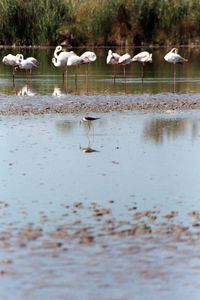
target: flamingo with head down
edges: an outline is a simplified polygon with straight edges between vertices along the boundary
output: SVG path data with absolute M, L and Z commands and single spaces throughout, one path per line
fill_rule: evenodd
M 15 68 L 18 64 L 18 59 L 23 59 L 23 55 L 22 54 L 12 55 L 13 54 L 9 54 L 5 56 L 4 56 L 2 60 L 2 61 L 4 64 L 12 66 L 13 72 L 12 70 L 13 80 L 14 78 L 14 72 L 16 71 Z
M 39 64 L 38 60 L 33 57 L 29 57 L 25 59 L 23 58 L 23 54 L 22 57 L 21 57 L 17 59 L 17 63 L 20 69 L 25 69 L 26 71 L 26 79 L 28 79 L 28 69 L 30 72 L 30 78 L 32 75 L 32 69 L 39 68 Z
M 118 61 L 118 65 L 119 64 L 123 65 L 124 75 L 124 79 L 126 79 L 126 66 L 131 63 L 131 56 L 127 53 L 121 56 L 120 57 Z
M 176 64 L 179 63 L 181 64 L 185 62 L 188 62 L 188 59 L 184 58 L 180 55 L 178 54 L 178 50 L 177 48 L 173 48 L 164 56 L 164 60 L 168 62 L 169 63 L 175 64 L 174 65 L 174 93 L 175 91 L 176 74 Z
M 143 51 L 139 53 L 133 57 L 131 61 L 135 62 L 139 62 L 142 63 L 141 74 L 142 79 L 143 77 L 143 70 L 145 63 L 150 62 L 151 64 L 152 60 L 152 54 L 151 54 L 147 51 Z
M 88 78 L 88 64 L 92 62 L 96 61 L 97 57 L 95 53 L 91 51 L 87 51 L 83 53 L 83 54 L 79 57 L 85 61 L 83 62 L 87 65 L 86 74 L 86 78 Z
M 120 56 L 119 54 L 115 53 L 113 53 L 111 49 L 110 51 L 109 49 L 107 58 L 106 60 L 107 64 L 111 64 L 114 65 L 114 81 L 116 77 L 116 66 L 118 63 Z

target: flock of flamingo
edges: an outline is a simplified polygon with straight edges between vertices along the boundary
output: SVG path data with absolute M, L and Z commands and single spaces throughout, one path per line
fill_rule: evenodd
M 67 86 L 68 67 L 75 66 L 75 81 L 77 78 L 77 69 L 80 65 L 85 64 L 87 65 L 86 72 L 86 77 L 88 80 L 88 64 L 95 61 L 97 57 L 95 53 L 91 51 L 85 51 L 80 57 L 73 51 L 63 51 L 62 46 L 57 46 L 54 52 L 54 56 L 52 59 L 53 66 L 62 68 L 63 72 L 63 79 L 66 73 L 66 84 Z M 107 64 L 112 64 L 114 67 L 114 81 L 116 77 L 116 65 L 122 65 L 123 67 L 124 78 L 126 78 L 126 66 L 132 62 L 140 62 L 142 65 L 141 72 L 141 76 L 143 79 L 143 68 L 146 62 L 152 62 L 152 54 L 146 51 L 141 52 L 132 58 L 130 54 L 127 53 L 121 56 L 109 49 L 106 61 Z M 39 68 L 39 64 L 38 60 L 33 57 L 29 57 L 25 59 L 22 54 L 13 55 L 9 54 L 4 56 L 2 62 L 7 65 L 12 66 L 12 71 L 13 79 L 18 67 L 22 69 L 26 70 L 26 77 L 28 80 L 28 71 L 30 71 L 30 76 L 31 78 L 32 69 Z M 174 83 L 176 79 L 176 64 L 179 63 L 187 62 L 188 60 L 179 55 L 177 47 L 170 50 L 171 51 L 164 56 L 164 60 L 174 65 Z

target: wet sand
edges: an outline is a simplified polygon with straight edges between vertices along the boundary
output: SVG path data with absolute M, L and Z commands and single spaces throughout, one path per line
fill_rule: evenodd
M 61 98 L 54 98 L 46 96 L 35 96 L 33 101 L 33 97 L 23 97 L 9 96 L 5 98 L 5 96 L 0 96 L 0 115 L 9 115 L 40 114 L 50 114 L 59 113 L 63 114 L 70 113 L 77 113 L 92 112 L 105 113 L 113 111 L 134 111 L 132 110 L 141 111 L 156 111 L 179 110 L 200 109 L 200 94 L 174 94 L 170 93 L 168 94 L 163 94 L 151 95 L 147 94 L 141 95 L 91 95 L 67 95 Z

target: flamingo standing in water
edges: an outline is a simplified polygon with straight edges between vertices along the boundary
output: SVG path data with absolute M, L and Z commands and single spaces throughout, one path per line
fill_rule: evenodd
M 178 54 L 178 49 L 176 48 L 172 48 L 171 51 L 164 56 L 164 60 L 170 63 L 174 64 L 174 91 L 175 93 L 175 89 L 176 75 L 176 63 L 179 63 L 188 62 L 188 59 L 183 58 L 182 56 Z
M 95 53 L 91 51 L 87 51 L 83 53 L 83 54 L 79 57 L 84 60 L 84 62 L 86 65 L 86 89 L 88 92 L 88 67 L 89 63 L 96 61 L 97 57 Z
M 142 52 L 141 52 L 134 56 L 131 61 L 135 62 L 139 62 L 142 63 L 141 74 L 142 79 L 143 77 L 143 71 L 144 65 L 146 62 L 150 62 L 151 64 L 152 60 L 152 54 L 148 53 L 150 52 L 144 51 Z
M 130 64 L 131 62 L 131 56 L 127 53 L 121 56 L 120 57 L 118 61 L 118 65 L 119 64 L 123 65 L 124 75 L 124 79 L 126 79 L 126 65 Z
M 111 64 L 114 65 L 114 80 L 115 82 L 116 74 L 116 65 L 117 65 L 119 61 L 120 55 L 116 53 L 113 53 L 111 49 L 110 51 L 109 49 L 107 58 L 106 60 L 107 64 Z
M 2 60 L 2 61 L 4 64 L 12 66 L 13 72 L 12 70 L 13 80 L 14 78 L 15 67 L 19 64 L 17 63 L 18 59 L 23 59 L 23 55 L 21 54 L 17 54 L 16 56 L 11 54 L 7 54 L 9 55 L 4 56 Z
M 39 64 L 38 60 L 33 57 L 29 57 L 25 59 L 23 58 L 23 54 L 22 57 L 17 59 L 17 64 L 18 64 L 20 69 L 25 69 L 26 71 L 26 79 L 28 79 L 28 70 L 30 70 L 30 78 L 32 75 L 32 69 L 37 68 L 39 68 Z
M 87 64 L 86 76 L 88 77 L 88 64 L 97 60 L 95 59 L 97 58 L 95 53 L 91 51 L 87 51 L 83 53 L 80 57 L 82 59 L 83 59 L 85 64 Z
M 54 66 L 58 67 L 62 67 L 63 69 L 63 81 L 64 79 L 64 72 L 66 72 L 66 81 L 67 79 L 67 63 L 69 56 L 74 55 L 76 55 L 74 51 L 68 51 L 70 52 L 65 51 L 62 51 L 62 46 L 57 46 L 54 52 L 54 59 L 55 57 L 54 61 L 52 58 L 52 61 L 54 65 Z
M 72 66 L 76 67 L 75 68 L 75 81 L 77 84 L 77 68 L 82 64 L 87 63 L 87 61 L 86 61 L 82 58 L 80 56 L 74 55 L 70 55 L 72 56 L 69 56 L 67 63 L 67 67 Z

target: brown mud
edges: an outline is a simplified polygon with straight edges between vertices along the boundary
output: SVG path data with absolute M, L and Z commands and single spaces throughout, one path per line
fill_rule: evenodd
M 67 103 L 69 102 L 59 104 L 58 102 L 52 103 L 45 103 L 41 102 L 38 106 L 33 103 L 28 103 L 20 101 L 19 103 L 4 104 L 3 108 L 0 106 L 0 115 L 15 115 L 36 114 L 34 115 L 50 114 L 61 113 L 59 114 L 76 113 L 81 113 L 92 112 L 105 113 L 113 111 L 117 111 L 121 112 L 126 111 L 162 111 L 179 110 L 183 110 L 200 109 L 200 99 L 190 100 L 188 95 L 188 100 L 186 99 L 180 101 L 178 98 L 169 101 L 166 97 L 166 100 L 154 101 L 153 100 L 147 101 L 136 100 L 127 102 L 119 100 L 110 101 L 100 103 L 96 102 L 92 103 L 84 102 L 84 101 L 72 103 L 73 102 Z

